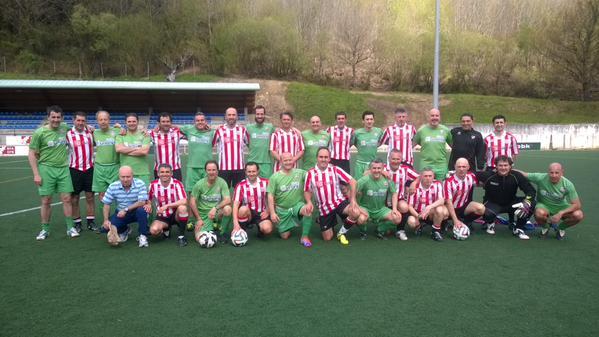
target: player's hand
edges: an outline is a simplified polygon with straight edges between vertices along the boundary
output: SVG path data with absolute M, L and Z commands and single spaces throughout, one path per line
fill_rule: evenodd
M 151 214 L 152 210 L 152 206 L 149 204 L 147 204 L 143 206 L 144 211 L 149 214 Z M 158 210 L 157 213 L 158 214 L 159 214 Z
M 120 123 L 116 123 L 112 126 L 115 128 L 120 128 L 118 129 L 122 128 L 121 124 Z
M 34 175 L 33 180 L 34 182 L 37 186 L 41 186 L 42 182 L 42 179 L 40 175 Z
M 161 214 L 165 212 L 168 208 L 169 207 L 163 206 L 159 207 L 157 210 L 157 214 Z
M 532 206 L 531 202 L 527 199 L 524 199 L 522 202 L 512 205 L 512 207 L 517 209 L 514 212 L 514 214 L 517 218 L 522 219 L 528 218 L 532 213 Z
M 454 223 L 454 228 L 457 228 L 458 229 L 465 225 L 462 221 L 458 220 L 458 221 Z
M 103 228 L 107 230 L 110 230 L 111 222 L 109 220 L 105 220 L 103 223 Z
M 120 131 L 120 133 L 118 133 L 122 136 L 125 136 L 127 133 L 127 128 L 121 128 Z
M 204 224 L 202 220 L 200 219 L 199 218 L 196 222 L 195 229 L 196 233 L 198 231 L 200 231 Z
M 551 224 L 559 224 L 560 220 L 561 221 L 563 214 L 562 212 L 559 212 L 549 218 Z
M 235 232 L 240 230 L 241 228 L 238 222 L 235 223 L 234 221 L 233 226 L 233 231 L 231 232 Z
M 260 215 L 261 220 L 268 220 L 270 217 L 270 215 L 268 211 L 263 211 Z
M 392 215 L 398 218 L 401 218 L 401 214 L 397 209 L 393 209 L 392 211 Z
M 383 177 L 385 177 L 387 179 L 391 179 L 391 173 L 389 171 L 385 170 L 384 169 L 381 173 Z
M 128 213 L 123 210 L 121 210 L 117 213 L 117 217 L 122 218 L 124 218 L 127 214 Z
M 213 207 L 208 214 L 208 218 L 212 220 L 214 220 L 216 216 L 217 211 L 216 207 Z
M 274 223 L 278 223 L 280 222 L 280 218 L 279 217 L 276 213 L 272 213 L 271 216 L 271 221 Z
M 419 217 L 422 219 L 427 219 L 429 215 L 430 211 L 430 208 L 428 206 L 420 213 Z
M 304 207 L 305 207 L 305 211 L 307 214 L 311 214 L 313 212 L 314 208 L 313 204 L 311 203 L 313 202 L 311 202 L 307 203 Z

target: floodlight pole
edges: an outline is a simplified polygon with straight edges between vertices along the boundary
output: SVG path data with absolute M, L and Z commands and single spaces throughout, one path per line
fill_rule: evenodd
M 435 40 L 434 63 L 434 68 L 433 91 L 433 105 L 435 109 L 439 109 L 439 65 L 440 43 L 440 0 L 436 0 L 436 9 L 435 32 Z

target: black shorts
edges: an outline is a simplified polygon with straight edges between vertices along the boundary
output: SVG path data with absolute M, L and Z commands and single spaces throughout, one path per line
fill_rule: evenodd
M 159 215 L 156 216 L 155 221 L 158 221 L 163 222 L 167 224 L 169 228 L 173 226 L 174 225 L 178 225 L 178 221 L 176 219 L 176 212 L 173 212 L 170 216 L 166 217 Z
M 81 171 L 71 168 L 70 167 L 70 172 L 73 188 L 73 195 L 79 195 L 83 191 L 88 192 L 92 192 L 93 174 L 93 168 L 91 168 L 86 171 Z
M 456 217 L 462 221 L 464 220 L 465 214 L 465 210 L 467 206 L 466 204 L 465 206 L 458 208 L 455 209 Z
M 350 171 L 350 162 L 349 160 L 331 159 L 330 162 L 332 164 L 343 169 L 346 173 L 351 174 Z
M 173 178 L 174 178 L 182 182 L 183 182 L 182 173 L 181 169 L 175 169 L 177 170 L 173 170 Z M 158 173 L 155 169 L 154 172 L 154 179 L 159 179 Z
M 234 187 L 245 178 L 245 174 L 244 170 L 220 170 L 218 176 L 225 180 L 228 186 L 233 187 Z
M 260 214 L 254 210 L 250 209 L 251 215 L 251 219 L 248 221 L 244 222 L 240 222 L 240 226 L 245 230 L 250 229 L 254 227 L 257 227 L 262 220 Z
M 334 228 L 337 223 L 337 215 L 344 221 L 347 219 L 348 215 L 342 213 L 349 204 L 349 200 L 346 199 L 340 203 L 332 212 L 328 214 L 323 216 L 319 216 L 319 221 L 320 227 L 323 232 Z

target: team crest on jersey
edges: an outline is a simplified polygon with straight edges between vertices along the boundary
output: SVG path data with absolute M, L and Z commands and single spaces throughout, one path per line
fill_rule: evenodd
M 285 192 L 299 189 L 300 187 L 300 186 L 299 182 L 293 182 L 289 185 L 281 185 L 279 189 L 280 189 L 281 192 Z
M 426 197 L 421 197 L 420 199 L 420 203 L 422 203 L 422 204 L 426 203 Z
M 161 203 L 165 203 L 167 200 L 168 199 L 164 196 L 160 196 L 159 199 L 159 200 Z
M 475 139 L 476 138 L 473 134 L 471 137 L 471 139 Z

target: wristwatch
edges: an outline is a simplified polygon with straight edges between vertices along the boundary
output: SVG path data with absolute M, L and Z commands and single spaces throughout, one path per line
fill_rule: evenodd
M 127 213 L 129 210 L 129 208 L 127 207 L 123 210 Z

